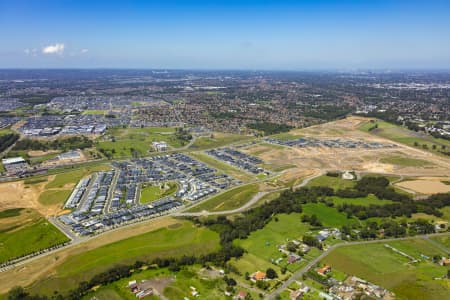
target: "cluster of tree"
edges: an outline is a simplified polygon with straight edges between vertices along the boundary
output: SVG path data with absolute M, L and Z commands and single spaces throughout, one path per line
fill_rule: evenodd
M 264 135 L 270 135 L 279 133 L 283 132 L 287 132 L 290 131 L 293 127 L 289 125 L 284 124 L 280 124 L 269 122 L 264 122 L 266 121 L 262 122 L 258 122 L 252 123 L 247 124 L 247 127 L 260 131 L 264 132 Z
M 58 150 L 67 151 L 73 149 L 83 149 L 88 148 L 93 146 L 93 141 L 88 138 L 84 136 L 75 136 L 73 137 L 64 138 L 60 139 L 57 139 L 49 141 L 43 141 L 31 139 L 24 139 L 17 142 L 13 149 L 14 150 L 40 150 L 44 151 L 49 150 Z
M 310 109 L 306 109 L 305 114 L 306 117 L 311 117 L 319 119 L 328 121 L 332 120 L 339 119 L 346 117 L 348 114 L 352 112 L 351 108 L 347 106 L 325 105 L 321 105 L 317 106 L 314 106 L 316 107 Z
M 310 235 L 304 235 L 302 239 L 303 243 L 307 245 L 312 247 L 316 247 L 320 249 L 322 249 L 322 245 L 320 241 L 315 237 Z
M 8 133 L 10 134 L 7 134 L 0 136 L 0 152 L 2 152 L 12 145 L 18 140 L 20 136 L 18 134 L 12 133 Z
M 175 135 L 177 138 L 178 139 L 184 142 L 189 142 L 192 138 L 192 136 L 188 131 L 181 127 L 177 128 L 176 127 Z
M 310 223 L 311 226 L 317 227 L 321 227 L 322 225 L 321 221 L 318 219 L 317 215 L 314 214 L 310 216 L 308 215 L 303 215 L 301 219 L 301 221 L 306 223 Z

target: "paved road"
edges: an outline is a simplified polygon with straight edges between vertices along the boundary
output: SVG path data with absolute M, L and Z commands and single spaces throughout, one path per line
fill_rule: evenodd
M 331 252 L 336 249 L 342 247 L 358 245 L 370 244 L 377 243 L 384 243 L 394 241 L 408 240 L 413 239 L 422 238 L 432 242 L 429 238 L 435 236 L 449 236 L 450 233 L 439 233 L 419 236 L 415 236 L 398 238 L 394 238 L 378 240 L 361 241 L 341 243 L 332 246 L 325 251 L 319 256 L 310 262 L 304 267 L 295 273 L 278 288 L 270 294 L 265 297 L 266 300 L 273 299 L 285 289 L 292 283 L 297 280 L 305 274 L 310 269 L 324 258 Z M 448 254 L 448 249 L 446 251 Z

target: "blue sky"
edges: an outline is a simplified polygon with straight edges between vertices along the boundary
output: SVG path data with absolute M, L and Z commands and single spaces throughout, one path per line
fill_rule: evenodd
M 442 0 L 391 0 L 329 1 L 324 0 L 270 1 L 170 1 L 125 1 L 8 0 L 0 0 L 0 68 L 103 68 L 184 68 L 207 69 L 283 69 L 287 70 L 372 68 L 405 69 L 423 68 L 430 69 L 450 69 L 450 1 Z

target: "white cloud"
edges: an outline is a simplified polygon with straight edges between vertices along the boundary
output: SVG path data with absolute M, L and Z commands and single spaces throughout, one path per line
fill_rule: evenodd
M 82 49 L 80 50 L 81 54 L 84 54 L 88 52 L 90 50 L 86 49 Z
M 47 46 L 42 49 L 42 53 L 45 54 L 62 54 L 64 51 L 65 45 L 61 43 L 55 43 L 57 44 Z

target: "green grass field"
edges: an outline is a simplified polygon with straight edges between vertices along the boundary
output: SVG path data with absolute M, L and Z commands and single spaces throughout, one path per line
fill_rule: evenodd
M 372 204 L 375 205 L 382 205 L 394 203 L 393 201 L 387 200 L 382 200 L 371 194 L 366 197 L 356 198 L 343 198 L 336 196 L 328 197 L 328 199 L 332 201 L 336 205 L 348 204 L 359 205 L 367 206 Z
M 110 170 L 112 168 L 105 164 L 97 164 L 99 165 L 87 166 L 71 171 L 70 169 L 66 172 L 57 174 L 54 180 L 50 182 L 46 185 L 46 189 L 57 188 L 62 188 L 68 184 L 75 184 L 82 178 L 94 172 Z
M 234 209 L 240 207 L 249 201 L 258 191 L 258 184 L 250 184 L 248 185 L 241 186 L 228 191 L 213 197 L 199 205 L 192 208 L 188 211 L 194 212 L 206 210 L 209 211 L 220 211 Z
M 335 190 L 348 188 L 352 188 L 355 184 L 355 181 L 349 180 L 345 180 L 339 177 L 333 177 L 324 175 L 319 177 L 315 178 L 308 182 L 307 186 L 324 186 L 333 188 Z
M 83 114 L 98 115 L 104 115 L 106 112 L 106 110 L 86 110 L 81 113 Z
M 0 219 L 5 218 L 15 217 L 20 215 L 20 212 L 24 209 L 22 208 L 12 208 L 14 209 L 9 209 L 1 211 L 0 212 Z
M 46 205 L 63 204 L 67 200 L 71 193 L 71 190 L 50 190 L 52 189 L 44 191 L 39 197 L 39 200 L 38 200 L 41 204 Z
M 196 139 L 194 143 L 190 147 L 190 149 L 195 150 L 202 150 L 212 148 L 221 147 L 229 144 L 253 139 L 253 137 L 249 136 L 236 134 L 220 133 L 214 133 L 212 138 L 210 137 L 201 137 Z
M 20 211 L 14 210 L 3 211 L 2 216 L 3 214 L 2 220 L 7 221 L 7 218 L 14 218 L 14 220 L 0 224 L 0 263 L 16 257 L 32 253 L 41 249 L 44 249 L 63 242 L 68 241 L 68 238 L 44 218 L 35 211 L 31 209 L 21 209 Z
M 375 244 L 359 245 L 339 248 L 330 253 L 323 261 L 332 267 L 349 275 L 354 275 L 370 281 L 383 287 L 395 293 L 398 299 L 445 299 L 450 292 L 450 289 L 445 280 L 433 280 L 437 277 L 441 277 L 447 273 L 447 269 L 431 262 L 423 260 L 419 263 L 414 265 L 409 264 L 407 259 L 400 255 L 385 247 L 383 242 Z M 388 244 L 417 258 L 420 258 L 420 254 L 430 255 L 439 254 L 444 255 L 441 251 L 425 240 L 417 239 L 413 240 L 392 242 Z
M 247 182 L 253 179 L 255 179 L 255 176 L 248 173 L 242 170 L 240 170 L 226 163 L 220 161 L 206 154 L 198 152 L 191 152 L 193 153 L 189 153 L 189 155 L 196 159 L 205 163 L 221 172 L 225 173 L 235 178 L 244 182 Z
M 152 149 L 152 142 L 159 141 L 163 141 L 167 142 L 169 146 L 176 148 L 182 147 L 186 142 L 179 139 L 175 136 L 175 127 L 148 127 L 146 128 L 113 128 L 108 130 L 106 134 L 108 136 L 112 136 L 115 141 L 99 141 L 95 147 L 99 150 L 103 150 L 112 153 L 112 157 L 116 158 L 123 157 L 131 157 L 133 149 L 139 153 L 139 155 L 147 155 Z
M 424 160 L 419 159 L 415 159 L 407 157 L 399 156 L 390 156 L 392 157 L 387 157 L 381 158 L 380 162 L 383 163 L 393 164 L 396 165 L 408 167 L 421 167 L 433 165 L 429 162 Z
M 427 150 L 437 153 L 439 152 L 437 150 L 441 150 L 441 146 L 443 145 L 447 147 L 447 149 L 450 148 L 450 141 L 443 139 L 439 139 L 423 133 L 419 133 L 415 132 L 403 127 L 383 121 L 377 119 L 378 128 L 371 131 L 368 129 L 374 125 L 374 123 L 369 122 L 363 124 L 358 128 L 361 130 L 373 134 L 410 146 L 415 147 L 414 144 L 419 143 L 418 148 L 422 148 L 423 144 L 427 145 Z M 436 150 L 432 149 L 433 144 L 437 146 Z
M 346 215 L 337 211 L 338 210 L 332 207 L 329 207 L 322 203 L 308 203 L 303 206 L 303 213 L 307 215 L 311 215 L 315 214 L 324 226 L 329 227 L 342 227 L 341 226 L 353 223 L 358 222 L 358 220 L 354 218 L 348 219 Z
M 93 275 L 106 270 L 116 265 L 123 264 L 131 264 L 138 260 L 146 261 L 158 257 L 179 257 L 183 255 L 199 255 L 209 253 L 218 250 L 220 246 L 218 234 L 205 228 L 200 228 L 193 226 L 192 222 L 184 221 L 180 222 L 180 226 L 172 226 L 129 238 L 116 242 L 76 255 L 70 257 L 57 267 L 55 276 L 38 281 L 32 288 L 33 291 L 46 294 L 50 294 L 55 290 L 65 291 L 70 289 L 83 280 L 89 280 Z
M 168 188 L 169 189 L 161 189 L 160 185 L 152 186 L 148 186 L 144 188 L 143 187 L 141 191 L 140 202 L 143 203 L 147 203 L 152 202 L 166 196 L 172 195 L 173 194 L 177 191 L 178 187 L 176 183 L 170 182 L 168 184 L 167 182 Z

